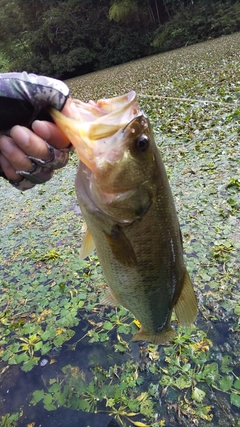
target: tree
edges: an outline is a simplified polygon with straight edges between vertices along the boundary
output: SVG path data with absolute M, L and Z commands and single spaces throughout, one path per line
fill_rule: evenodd
M 24 23 L 24 18 L 22 14 L 22 11 L 19 7 L 17 1 L 0 0 L 0 48 L 4 53 L 6 58 L 11 62 L 23 56 L 28 55 L 27 35 L 27 31 L 26 27 Z
M 9 63 L 9 71 L 17 71 L 24 70 L 62 78 L 66 78 L 114 65 L 164 50 L 171 49 L 202 40 L 240 30 L 240 5 L 238 0 L 27 0 L 0 0 L 0 52 L 3 51 L 1 69 Z
M 162 5 L 162 1 L 156 0 L 113 0 L 110 7 L 109 12 L 109 19 L 117 22 L 126 23 L 132 22 L 144 24 L 144 26 L 148 26 L 150 23 L 155 25 L 159 25 L 161 23 L 160 16 L 163 11 Z

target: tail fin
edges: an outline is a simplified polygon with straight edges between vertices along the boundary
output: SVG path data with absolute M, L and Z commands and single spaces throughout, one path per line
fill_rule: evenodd
M 141 326 L 141 328 L 131 339 L 131 341 L 145 341 L 150 342 L 157 345 L 166 343 L 173 340 L 176 335 L 176 333 L 171 327 L 167 330 L 160 331 L 156 333 L 145 331 Z

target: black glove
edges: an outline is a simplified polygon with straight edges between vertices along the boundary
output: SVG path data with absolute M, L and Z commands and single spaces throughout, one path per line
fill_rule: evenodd
M 31 128 L 32 122 L 37 119 L 42 120 L 53 121 L 48 111 L 49 106 L 62 110 L 69 96 L 69 88 L 61 81 L 47 77 L 23 72 L 21 73 L 0 73 L 0 134 L 7 134 L 10 129 L 15 125 L 20 125 Z M 51 155 L 51 159 L 46 161 L 28 156 L 31 159 L 33 167 L 31 171 L 27 172 L 23 171 L 15 171 L 19 174 L 20 180 L 16 181 L 10 181 L 4 174 L 0 167 L 0 175 L 6 179 L 14 186 L 22 191 L 31 188 L 36 184 L 40 184 L 49 180 L 53 176 L 53 171 L 66 165 L 71 147 L 66 149 L 56 149 L 48 144 L 47 145 Z
M 52 121 L 51 117 L 47 110 L 47 106 L 52 106 L 58 110 L 62 110 L 69 95 L 69 88 L 61 81 L 51 78 L 43 76 L 38 76 L 34 74 L 28 74 L 25 72 L 20 73 L 0 73 L 0 133 L 5 133 L 15 125 L 22 125 L 27 127 L 31 126 L 32 122 L 36 119 Z

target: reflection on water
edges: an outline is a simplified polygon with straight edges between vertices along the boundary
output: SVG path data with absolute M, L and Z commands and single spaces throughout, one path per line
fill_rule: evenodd
M 171 354 L 172 346 L 150 346 L 150 350 L 146 343 L 129 343 L 129 351 L 125 353 L 113 352 L 113 345 L 116 341 L 116 331 L 111 331 L 110 340 L 103 343 L 89 343 L 87 338 L 80 340 L 86 333 L 86 321 L 82 321 L 75 329 L 76 335 L 59 349 L 40 359 L 39 364 L 30 371 L 26 373 L 21 370 L 19 365 L 10 366 L 2 376 L 0 395 L 1 399 L 0 414 L 19 412 L 21 416 L 16 424 L 0 424 L 21 427 L 31 426 L 38 427 L 70 426 L 75 427 L 115 427 L 119 426 L 120 419 L 113 421 L 111 408 L 106 407 L 100 394 L 98 400 L 101 382 L 111 385 L 115 380 L 120 381 L 117 387 L 121 385 L 121 371 L 119 367 L 130 361 L 136 365 L 139 386 L 138 395 L 142 396 L 150 390 L 150 396 L 154 403 L 156 423 L 151 425 L 158 426 L 157 420 L 165 420 L 165 425 L 178 426 L 208 426 L 210 421 L 196 418 L 197 411 L 192 415 L 178 405 L 180 381 L 177 388 L 173 385 L 168 387 L 159 386 L 160 375 L 167 372 L 168 368 L 174 360 L 168 365 L 165 361 L 166 354 Z M 207 339 L 197 342 L 194 335 L 195 347 L 202 345 L 202 351 L 197 363 L 199 372 L 201 363 L 211 367 L 206 378 L 212 379 L 208 384 L 200 382 L 196 384 L 198 390 L 203 390 L 206 394 L 204 399 L 211 407 L 212 420 L 210 425 L 219 426 L 237 426 L 240 419 L 240 410 L 236 407 L 230 405 L 229 394 L 217 389 L 214 385 L 216 375 L 225 371 L 230 379 L 231 375 L 240 376 L 239 353 L 239 343 L 232 341 L 228 323 L 220 322 L 205 322 L 203 318 L 197 326 L 207 329 Z M 88 384 L 98 384 L 99 388 L 95 388 L 96 400 L 94 404 L 90 400 L 90 393 L 87 399 L 93 405 L 94 413 L 89 406 L 87 411 L 76 409 L 76 402 L 70 399 L 68 393 L 75 393 L 74 387 L 67 388 L 75 376 L 77 383 L 82 388 L 82 382 Z M 47 410 L 47 405 L 43 398 L 38 403 L 32 401 L 32 393 L 37 390 L 47 392 L 53 384 L 62 385 L 62 392 L 65 386 L 65 403 L 59 398 L 57 409 Z M 177 365 L 184 367 L 180 352 L 184 353 L 184 338 L 179 346 L 175 346 L 175 353 L 178 357 Z M 185 408 L 187 403 L 191 405 L 189 400 L 194 381 L 190 388 L 182 386 Z M 143 420 L 143 424 L 148 425 L 146 418 L 141 415 L 129 418 L 135 422 Z M 212 342 L 208 356 L 205 358 L 209 338 Z M 129 381 L 130 396 L 134 399 L 134 391 Z M 127 415 L 121 419 L 129 427 L 132 423 L 127 421 Z M 201 396 L 194 409 L 201 406 Z M 56 392 L 54 396 L 52 403 L 56 404 Z M 130 380 L 123 376 L 123 382 Z M 191 375 L 190 371 L 186 369 L 187 375 Z M 46 363 L 41 367 L 43 358 Z M 82 396 L 87 396 L 85 389 Z M 104 377 L 103 372 L 110 374 Z M 110 398 L 112 391 L 109 386 Z M 173 372 L 178 372 L 176 367 Z
M 65 427 L 69 426 L 74 427 L 119 427 L 117 421 L 107 414 L 102 412 L 96 414 L 62 407 L 52 411 L 47 411 L 44 407 L 42 402 L 33 405 L 29 404 L 32 393 L 36 390 L 45 388 L 46 384 L 54 378 L 63 379 L 63 374 L 61 368 L 67 365 L 78 367 L 84 373 L 84 377 L 87 383 L 91 380 L 92 376 L 91 370 L 97 363 L 102 362 L 102 366 L 108 367 L 108 361 L 106 355 L 104 346 L 99 344 L 92 345 L 82 342 L 77 346 L 76 351 L 69 351 L 68 348 L 71 343 L 70 341 L 68 345 L 64 345 L 60 351 L 54 351 L 53 357 L 49 356 L 40 358 L 38 366 L 34 367 L 30 372 L 26 373 L 21 370 L 19 365 L 9 366 L 2 378 L 0 393 L 0 417 L 7 413 L 11 414 L 17 412 L 21 415 L 16 425 L 19 427 L 25 427 L 29 425 L 36 427 Z M 82 327 L 78 327 L 73 342 L 83 335 Z M 43 359 L 49 362 L 41 366 Z M 11 425 L 6 423 L 6 426 Z

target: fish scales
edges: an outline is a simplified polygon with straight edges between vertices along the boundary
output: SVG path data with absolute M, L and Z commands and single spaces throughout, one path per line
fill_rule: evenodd
M 76 181 L 76 191 L 81 210 L 88 227 L 87 239 L 93 239 L 103 272 L 110 289 L 101 303 L 112 305 L 123 305 L 140 321 L 141 329 L 132 339 L 137 340 L 146 340 L 156 343 L 164 343 L 173 338 L 174 334 L 170 324 L 173 307 L 179 320 L 182 324 L 188 324 L 195 320 L 197 309 L 196 301 L 193 290 L 184 262 L 180 228 L 168 179 L 159 151 L 155 143 L 149 121 L 139 110 L 133 102 L 127 122 L 116 131 L 117 122 L 112 133 L 104 130 L 104 138 L 95 142 L 92 132 L 79 129 L 74 122 L 54 112 L 53 116 L 57 124 L 67 135 L 77 149 L 80 160 Z M 126 97 L 123 101 L 125 116 L 126 111 Z M 83 147 L 87 140 L 87 154 Z M 97 132 L 101 135 L 101 122 Z M 104 123 L 107 123 L 107 112 L 104 117 Z
M 156 187 L 153 202 L 142 218 L 138 219 L 129 225 L 122 226 L 122 230 L 133 248 L 137 261 L 136 266 L 126 266 L 115 258 L 104 232 L 111 233 L 111 228 L 115 226 L 115 221 L 107 221 L 101 215 L 97 218 L 95 205 L 91 211 L 88 197 L 82 187 L 85 177 L 83 164 L 79 168 L 76 184 L 78 200 L 83 214 L 87 221 L 88 227 L 96 244 L 97 253 L 107 282 L 110 286 L 117 301 L 133 313 L 147 330 L 159 331 L 171 314 L 172 304 L 177 287 L 182 284 L 185 268 L 182 257 L 182 250 L 179 246 L 179 228 L 171 232 L 166 233 L 175 218 L 175 209 L 172 203 L 172 198 L 167 194 L 159 194 Z M 174 239 L 174 247 L 175 255 L 173 256 L 170 238 Z M 159 222 L 159 215 L 164 215 L 164 221 Z M 165 173 L 164 168 L 160 173 Z

